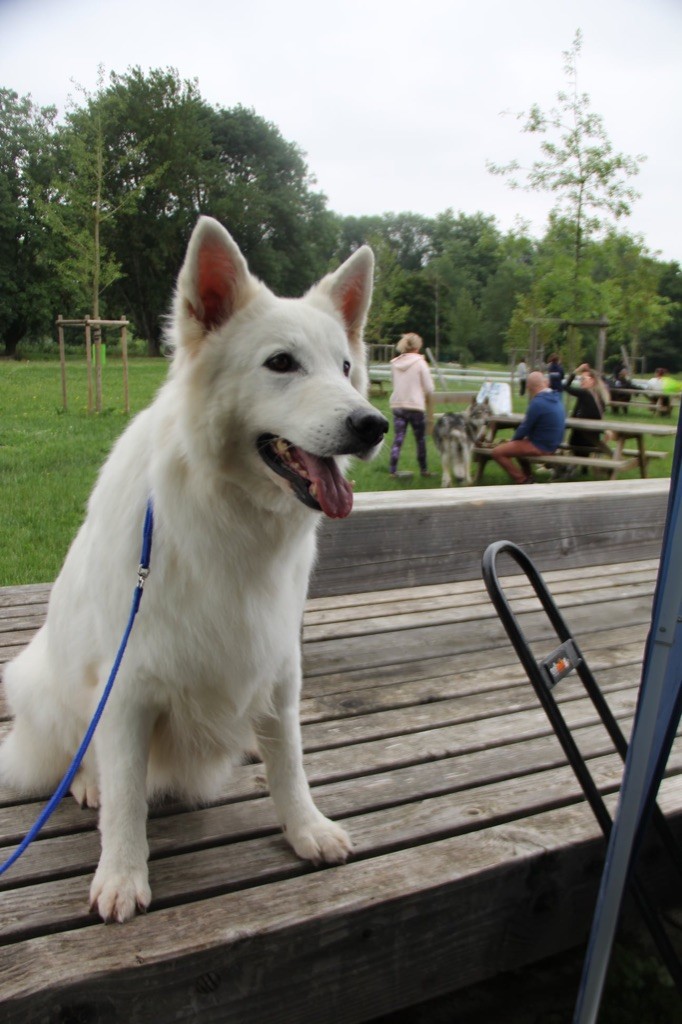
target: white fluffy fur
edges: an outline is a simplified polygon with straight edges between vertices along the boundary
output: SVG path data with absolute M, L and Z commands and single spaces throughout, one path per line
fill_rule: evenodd
M 178 282 L 171 339 L 176 351 L 169 378 L 151 406 L 135 418 L 112 450 L 89 501 L 88 513 L 53 588 L 46 623 L 29 646 L 5 670 L 4 680 L 14 719 L 13 730 L 0 750 L 0 778 L 23 793 L 44 794 L 59 781 L 83 735 L 110 670 L 127 617 L 135 581 L 145 504 L 151 494 L 155 513 L 152 565 L 138 618 L 113 692 L 72 792 L 81 803 L 100 806 L 101 855 L 90 898 L 105 920 L 125 921 L 151 901 L 147 867 L 146 813 L 148 795 L 176 791 L 191 800 L 207 799 L 223 779 L 227 765 L 256 742 L 266 766 L 271 794 L 288 840 L 299 855 L 316 862 L 343 862 L 351 847 L 348 835 L 315 808 L 303 771 L 298 706 L 301 676 L 299 634 L 308 579 L 315 555 L 315 527 L 320 516 L 296 500 L 286 482 L 267 467 L 256 451 L 256 437 L 269 432 L 322 457 L 349 451 L 347 417 L 356 410 L 373 412 L 363 396 L 366 380 L 362 330 L 370 298 L 373 262 L 370 249 L 361 249 L 301 299 L 279 299 L 252 276 L 231 236 L 214 219 L 199 219 Z M 302 368 L 296 373 L 273 373 L 264 362 L 279 350 L 292 354 Z

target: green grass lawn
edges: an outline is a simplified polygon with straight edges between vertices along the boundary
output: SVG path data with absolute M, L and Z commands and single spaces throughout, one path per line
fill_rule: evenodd
M 103 413 L 87 414 L 87 388 L 85 362 L 68 362 L 69 412 L 62 412 L 60 370 L 55 361 L 0 362 L 0 492 L 3 496 L 0 520 L 0 586 L 50 581 L 56 576 L 72 539 L 83 517 L 86 502 L 99 468 L 129 419 L 123 412 L 122 363 L 110 356 L 103 370 Z M 407 490 L 439 486 L 439 463 L 432 441 L 428 440 L 429 469 L 438 476 L 424 480 L 418 471 L 413 434 L 408 433 L 398 469 L 414 472 L 410 480 L 394 480 L 387 474 L 392 430 L 379 456 L 371 464 L 355 460 L 350 471 L 356 491 Z M 131 359 L 129 369 L 131 414 L 137 413 L 150 402 L 169 369 L 164 359 Z M 485 484 L 509 484 L 508 478 L 495 464 L 486 466 Z M 671 459 L 659 460 L 650 465 L 651 475 L 669 475 Z M 672 451 L 673 437 L 653 441 L 650 446 Z M 390 418 L 387 396 L 373 402 Z M 514 411 L 522 411 L 526 403 L 515 397 Z M 644 420 L 650 415 L 645 408 L 636 417 Z
M 103 372 L 103 412 L 97 416 L 87 414 L 87 389 L 85 363 L 68 363 L 69 412 L 62 412 L 59 363 L 51 362 L 0 362 L 0 491 L 3 500 L 0 521 L 0 586 L 53 580 L 58 572 L 69 545 L 82 520 L 86 502 L 99 468 L 129 419 L 124 413 L 121 363 L 109 360 Z M 133 413 L 147 405 L 165 376 L 167 365 L 161 360 L 139 360 L 130 363 L 130 402 Z
M 388 396 L 371 400 L 391 421 L 391 427 L 386 442 L 376 459 L 369 463 L 354 460 L 350 473 L 357 491 L 374 491 L 427 489 L 440 486 L 440 459 L 431 438 L 427 438 L 427 461 L 429 471 L 437 474 L 433 479 L 422 478 L 417 463 L 414 436 L 409 429 L 402 449 L 398 467 L 399 471 L 411 471 L 414 475 L 408 480 L 391 478 L 388 471 L 391 441 L 393 437 L 392 422 Z M 511 480 L 497 464 L 489 460 L 483 478 L 483 485 L 511 485 Z M 654 459 L 648 464 L 649 477 L 670 477 L 672 459 Z M 652 415 L 647 406 L 643 405 L 628 413 L 629 417 L 639 422 L 667 423 L 671 421 Z M 647 438 L 647 449 L 673 452 L 675 436 L 663 438 Z M 513 396 L 513 412 L 524 413 L 528 400 Z M 620 474 L 619 479 L 639 479 L 639 471 L 635 469 Z M 571 414 L 575 401 L 571 396 L 565 396 L 567 413 Z M 437 406 L 437 411 L 445 411 L 446 406 Z M 618 418 L 607 413 L 605 418 L 610 419 Z M 591 473 L 584 479 L 597 479 Z M 675 423 L 678 416 L 676 410 L 673 414 Z

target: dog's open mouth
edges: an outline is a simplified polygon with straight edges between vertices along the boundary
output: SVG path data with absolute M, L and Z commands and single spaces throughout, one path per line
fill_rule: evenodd
M 316 456 L 292 444 L 283 438 L 265 433 L 257 439 L 257 449 L 266 464 L 289 483 L 294 494 L 303 504 L 332 518 L 344 518 L 351 513 L 353 502 L 352 488 L 342 475 L 334 458 Z

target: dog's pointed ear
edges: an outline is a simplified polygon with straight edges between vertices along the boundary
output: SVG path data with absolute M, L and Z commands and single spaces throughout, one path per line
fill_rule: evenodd
M 373 251 L 364 244 L 352 254 L 335 272 L 329 274 L 314 286 L 308 294 L 313 299 L 323 296 L 331 300 L 333 306 L 342 319 L 351 344 L 360 342 L 372 295 L 374 264 Z
M 238 310 L 246 305 L 258 290 L 259 284 L 249 271 L 246 261 L 237 245 L 224 227 L 212 217 L 202 216 L 197 223 L 189 242 L 185 259 L 178 278 L 176 301 L 176 317 L 181 321 L 183 340 L 191 347 L 196 346 L 207 333 L 223 325 Z

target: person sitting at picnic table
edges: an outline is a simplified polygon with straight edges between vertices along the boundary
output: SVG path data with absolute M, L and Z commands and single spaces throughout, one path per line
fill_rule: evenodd
M 658 408 L 665 409 L 666 402 L 669 407 L 669 401 L 662 396 L 662 378 L 666 371 L 662 368 L 657 368 L 652 378 L 646 382 L 645 388 L 648 392 L 652 392 L 651 396 L 649 400 L 650 404 L 650 410 L 654 411 Z
M 578 419 L 601 420 L 608 400 L 608 391 L 595 371 L 586 363 L 582 363 L 569 375 L 564 390 L 577 399 L 571 417 Z M 587 456 L 594 452 L 611 456 L 611 450 L 601 438 L 601 432 L 573 427 L 568 440 L 571 452 L 575 456 Z M 565 477 L 575 473 L 575 467 L 567 467 L 564 471 Z M 577 386 L 573 382 L 579 374 L 581 380 Z M 587 467 L 581 467 L 583 474 L 587 473 Z M 555 479 L 559 478 L 555 472 Z
M 671 411 L 671 403 L 670 396 L 682 390 L 682 383 L 671 376 L 669 370 L 665 368 L 657 368 L 655 372 L 655 376 L 647 382 L 646 389 L 656 392 L 656 396 L 651 398 L 650 403 L 652 410 L 658 409 L 663 415 L 670 415 Z
M 539 371 L 533 371 L 528 375 L 526 388 L 529 402 L 525 417 L 514 433 L 511 440 L 502 442 L 491 448 L 490 455 L 509 475 L 514 483 L 527 484 L 534 482 L 530 466 L 523 456 L 549 454 L 555 451 L 562 441 L 565 425 L 565 414 L 561 392 L 550 388 L 546 375 Z
M 628 406 L 632 397 L 631 392 L 641 388 L 631 378 L 627 369 L 624 365 L 620 364 L 606 382 L 609 393 L 607 397 L 611 402 L 616 404 L 611 406 L 614 413 L 618 413 L 622 409 L 625 415 L 628 411 Z

